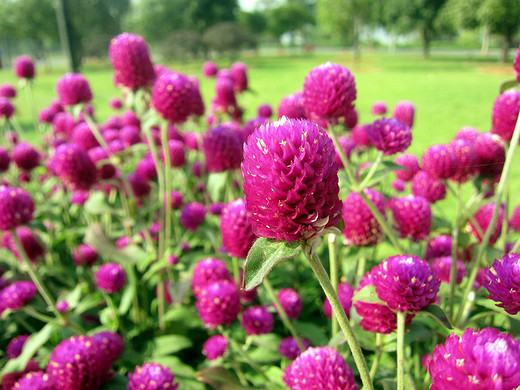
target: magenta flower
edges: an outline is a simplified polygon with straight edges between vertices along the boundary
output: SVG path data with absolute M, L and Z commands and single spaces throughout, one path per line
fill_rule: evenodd
M 204 220 L 207 212 L 206 207 L 200 203 L 196 202 L 191 202 L 184 206 L 181 211 L 180 220 L 180 224 L 186 229 L 190 231 L 195 232 L 199 226 Z
M 432 204 L 440 200 L 445 199 L 446 195 L 446 186 L 443 181 L 435 177 L 430 176 L 426 171 L 420 171 L 416 174 L 415 174 L 412 180 L 411 187 L 412 192 L 415 196 L 419 196 L 424 198 L 428 200 Z
M 16 77 L 23 79 L 33 79 L 35 76 L 35 67 L 33 59 L 31 57 L 24 55 L 18 57 L 15 61 L 14 68 Z
M 18 390 L 55 390 L 54 384 L 53 384 L 47 373 L 39 372 L 30 372 L 26 374 L 14 385 L 13 389 Z
M 483 237 L 488 228 L 492 218 L 495 206 L 495 202 L 489 203 L 482 206 L 480 208 L 474 215 L 474 219 L 477 223 L 479 228 L 474 225 L 472 221 L 468 221 L 468 229 L 469 233 L 473 235 L 479 242 L 482 242 Z M 499 209 L 498 218 L 493 228 L 489 241 L 489 245 L 494 245 L 500 236 L 502 232 L 502 228 L 503 222 L 505 215 L 505 205 L 501 204 Z
M 476 129 L 470 126 L 462 126 L 457 132 L 454 138 L 454 140 L 463 140 L 468 142 L 473 145 L 474 145 L 477 140 L 477 139 L 481 133 Z
M 368 131 L 371 125 L 372 124 L 366 123 L 368 124 L 358 124 L 352 129 L 351 133 L 351 137 L 358 147 L 362 148 L 366 148 L 372 146 L 371 140 L 369 139 L 368 135 Z
M 348 318 L 350 318 L 350 312 L 352 305 L 352 301 L 354 290 L 352 286 L 345 282 L 338 283 L 338 296 L 341 304 Z M 332 308 L 328 299 L 326 298 L 323 305 L 323 310 L 328 319 L 332 318 Z
M 31 222 L 33 218 L 34 206 L 34 201 L 28 192 L 19 188 L 0 186 L 0 230 L 9 230 L 18 227 L 19 225 Z
M 284 371 L 283 379 L 286 385 L 292 390 L 307 390 L 318 389 L 341 390 L 358 390 L 353 371 L 346 363 L 342 356 L 335 350 L 329 347 L 318 347 L 314 348 L 309 348 L 298 356 Z
M 458 167 L 457 164 L 458 160 L 453 148 L 449 145 L 438 144 L 431 146 L 423 153 L 422 160 L 423 170 L 432 176 L 441 179 L 446 179 L 454 176 L 457 172 Z
M 269 118 L 260 116 L 259 117 L 253 118 L 246 122 L 240 132 L 241 136 L 242 142 L 247 142 L 248 137 L 258 128 L 262 125 L 263 125 L 269 122 Z
M 178 388 L 179 384 L 175 382 L 175 375 L 172 373 L 170 368 L 156 363 L 146 363 L 141 366 L 136 367 L 134 372 L 128 374 L 129 381 L 127 386 L 128 390 L 174 390 Z
M 303 88 L 303 103 L 307 117 L 314 119 L 329 120 L 333 120 L 346 116 L 348 112 L 354 109 L 353 103 L 356 99 L 356 89 L 354 77 L 350 71 L 345 67 L 338 64 L 333 64 L 329 62 L 316 67 L 306 76 Z
M 431 267 L 436 273 L 439 280 L 444 283 L 449 284 L 450 282 L 450 275 L 452 263 L 452 256 L 442 256 L 444 257 L 439 257 L 433 260 Z M 466 268 L 463 262 L 457 259 L 456 272 L 456 283 L 460 284 L 466 273 Z
M 71 106 L 83 103 L 89 103 L 93 98 L 90 86 L 88 82 L 84 76 L 80 74 L 68 73 L 57 81 L 56 86 L 56 90 L 60 103 L 66 106 Z
M 70 304 L 66 301 L 58 301 L 56 304 L 56 309 L 61 313 L 66 313 L 68 310 L 70 306 Z
M 176 140 L 169 140 L 168 143 L 168 151 L 169 149 L 171 167 L 183 167 L 186 163 L 186 157 L 183 142 Z M 164 159 L 164 154 L 161 158 Z
M 252 226 L 250 220 L 250 216 L 245 206 L 245 199 L 237 199 L 226 206 L 222 212 L 220 222 L 220 229 L 222 237 L 222 241 L 228 254 L 240 258 L 245 258 L 254 242 L 256 237 L 252 230 Z
M 387 304 L 390 309 L 402 312 L 418 312 L 435 302 L 441 281 L 437 277 L 435 271 L 431 269 L 427 262 L 415 256 L 405 255 L 391 256 L 371 271 L 376 292 L 379 298 Z
M 395 163 L 402 166 L 407 169 L 403 170 L 398 170 L 394 171 L 397 178 L 406 182 L 412 181 L 414 175 L 421 170 L 418 160 L 416 156 L 412 154 L 402 154 L 395 158 Z
M 279 347 L 279 353 L 288 359 L 293 360 L 297 358 L 302 352 L 296 341 L 295 337 L 288 337 L 281 340 Z M 300 340 L 303 345 L 305 350 L 306 350 L 310 347 L 310 343 L 305 338 L 300 338 Z
M 504 308 L 506 312 L 512 315 L 517 314 L 520 310 L 520 255 L 515 253 L 505 255 L 502 259 L 496 259 L 491 267 L 486 270 L 486 282 L 484 286 L 488 289 L 489 293 L 488 298 L 498 303 L 497 306 Z
M 10 119 L 13 115 L 15 111 L 15 108 L 11 101 L 6 98 L 0 97 L 0 118 Z
M 246 196 L 246 208 L 252 215 L 251 220 L 253 231 L 258 236 L 290 241 L 295 241 L 301 238 L 307 239 L 321 232 L 324 228 L 335 226 L 341 216 L 341 202 L 338 197 L 339 189 L 334 147 L 333 143 L 324 130 L 320 129 L 318 125 L 310 121 L 283 118 L 278 121 L 269 123 L 256 130 L 249 138 L 244 147 L 244 160 L 242 164 L 242 172 L 244 179 L 244 192 Z
M 149 195 L 151 191 L 151 186 L 146 179 L 142 178 L 138 173 L 132 173 L 127 176 L 127 178 L 133 193 L 136 198 L 143 198 Z
M 294 94 L 290 94 L 284 97 L 280 102 L 278 106 L 278 118 L 282 118 L 284 115 L 288 118 L 301 119 L 305 119 L 306 117 L 305 110 L 303 104 L 303 92 L 297 92 Z
M 61 180 L 64 185 L 70 186 L 75 190 L 88 190 L 97 182 L 97 169 L 94 163 L 85 150 L 76 144 L 65 144 L 58 147 L 50 161 L 50 165 L 57 177 Z
M 193 86 L 187 76 L 179 73 L 171 72 L 163 75 L 156 80 L 152 92 L 152 105 L 159 114 L 165 119 L 173 123 L 182 123 L 186 121 L 188 117 L 192 112 L 193 92 Z
M 258 335 L 270 333 L 272 329 L 274 324 L 274 320 L 272 315 L 265 307 L 261 306 L 251 306 L 246 309 L 242 314 L 241 324 L 246 331 L 247 335 Z
M 204 77 L 209 78 L 215 76 L 218 72 L 218 67 L 216 63 L 212 61 L 208 61 L 203 64 L 202 71 Z
M 452 237 L 449 235 L 440 235 L 430 239 L 427 245 L 426 250 L 425 257 L 424 255 L 425 260 L 431 260 L 440 257 L 451 256 L 452 250 Z
M 302 301 L 299 295 L 295 290 L 288 288 L 284 289 L 281 289 L 278 294 L 278 299 L 282 307 L 290 319 L 297 319 L 301 312 L 303 307 Z
M 100 289 L 105 291 L 109 293 L 116 293 L 124 287 L 126 283 L 126 275 L 124 270 L 122 266 L 116 263 L 107 263 L 100 266 L 98 270 L 95 274 L 96 284 Z
M 410 128 L 413 127 L 414 122 L 415 110 L 413 103 L 406 101 L 399 101 L 394 107 L 392 114 L 392 117 L 396 119 L 409 126 Z
M 236 62 L 231 65 L 231 68 L 230 68 L 234 85 L 234 90 L 239 93 L 247 90 L 248 88 L 247 67 L 244 63 L 240 62 Z
M 82 244 L 75 248 L 72 255 L 75 263 L 77 266 L 81 266 L 85 265 L 90 266 L 94 264 L 98 259 L 98 255 L 96 251 L 92 246 L 86 244 Z
M 496 139 L 497 137 L 488 132 L 489 133 L 483 133 L 479 135 L 474 145 L 477 156 L 477 164 L 480 175 L 485 177 L 494 178 L 501 174 L 505 160 L 505 148 Z
M 374 116 L 381 116 L 386 114 L 388 109 L 387 104 L 383 101 L 377 101 L 373 103 L 371 107 L 371 114 Z
M 8 360 L 17 358 L 22 353 L 23 347 L 28 339 L 30 335 L 20 335 L 15 337 L 11 340 L 7 346 L 6 351 L 6 356 Z
M 11 99 L 16 97 L 17 93 L 16 89 L 12 84 L 8 83 L 3 83 L 5 84 L 0 85 L 0 97 L 3 97 Z
M 512 335 L 501 333 L 497 330 L 488 328 L 477 331 L 469 328 L 460 337 L 453 333 L 447 338 L 446 342 L 435 347 L 429 366 L 429 370 L 432 380 L 431 390 L 457 389 L 474 390 L 493 390 L 514 389 L 520 387 L 520 344 Z
M 231 169 L 235 169 L 239 168 L 242 160 L 242 141 L 240 133 L 224 125 L 222 125 L 208 130 L 204 135 L 202 144 L 203 150 L 206 160 L 207 167 L 210 172 L 222 172 Z
M 16 234 L 21 244 L 26 255 L 33 263 L 37 262 L 39 258 L 45 255 L 46 251 L 38 235 L 34 233 L 28 227 L 25 226 L 16 228 Z M 11 231 L 5 231 L 2 237 L 2 246 L 10 250 L 17 259 L 21 260 L 20 254 L 14 242 Z
M 123 338 L 114 332 L 106 331 L 96 333 L 91 338 L 99 343 L 99 348 L 106 356 L 108 360 L 112 362 L 120 358 L 124 350 L 124 342 Z
M 198 300 L 203 289 L 214 282 L 223 280 L 232 282 L 232 278 L 225 262 L 215 258 L 207 258 L 200 261 L 194 267 L 192 279 L 192 289 L 195 296 Z
M 19 168 L 25 171 L 30 171 L 35 168 L 40 164 L 40 155 L 36 149 L 30 144 L 26 142 L 21 142 L 16 144 L 13 148 L 12 152 L 12 156 L 13 160 Z
M 215 96 L 212 101 L 213 107 L 213 111 L 231 113 L 235 112 L 238 109 L 237 104 L 233 81 L 232 78 L 218 76 L 215 85 Z
M 509 222 L 510 227 L 516 231 L 520 231 L 520 204 L 516 206 L 513 211 L 510 219 Z
M 20 309 L 33 299 L 37 292 L 37 289 L 33 282 L 26 281 L 16 281 L 11 284 L 0 291 L 0 307 L 10 309 L 14 311 Z
M 205 327 L 212 329 L 220 325 L 224 325 L 228 326 L 236 319 L 241 309 L 240 300 L 238 289 L 234 281 L 221 280 L 212 283 L 202 289 L 196 303 L 196 307 L 198 311 L 199 316 L 203 322 Z
M 112 178 L 117 175 L 117 171 L 114 165 L 106 162 L 109 158 L 107 151 L 100 146 L 88 150 L 88 154 L 91 159 L 98 167 L 98 173 L 99 177 L 103 180 L 107 180 Z M 103 161 L 103 164 L 98 162 Z
M 203 345 L 203 353 L 209 361 L 214 360 L 224 355 L 227 350 L 227 340 L 225 336 L 219 335 L 214 335 L 209 338 Z
M 410 238 L 415 241 L 421 240 L 430 235 L 432 223 L 432 215 L 430 203 L 424 198 L 412 195 L 393 200 L 390 205 L 393 215 L 394 223 L 394 227 L 399 233 L 401 238 Z
M 510 141 L 512 137 L 514 129 L 520 110 L 520 92 L 514 89 L 510 89 L 497 97 L 494 104 L 492 112 L 492 127 L 491 132 L 499 136 L 505 141 Z
M 454 151 L 457 161 L 457 172 L 449 178 L 456 182 L 462 183 L 466 182 L 476 175 L 478 171 L 477 162 L 477 155 L 474 148 L 473 143 L 460 139 L 453 141 L 449 144 Z
M 273 111 L 271 105 L 267 103 L 265 103 L 260 105 L 259 104 L 257 111 L 259 117 L 269 118 L 273 115 Z M 1 95 L 1 86 L 0 88 L 0 97 Z
M 2 173 L 6 172 L 9 168 L 9 167 L 11 160 L 8 150 L 0 146 L 0 173 Z

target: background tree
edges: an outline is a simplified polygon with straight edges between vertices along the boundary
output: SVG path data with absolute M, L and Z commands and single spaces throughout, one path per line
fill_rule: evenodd
M 267 17 L 265 12 L 259 11 L 245 12 L 247 11 L 240 11 L 237 17 L 237 21 L 240 26 L 248 31 L 253 34 L 257 35 L 262 35 L 266 31 L 267 27 Z
M 240 49 L 249 48 L 255 48 L 257 43 L 255 36 L 250 33 L 236 23 L 232 22 L 226 22 L 222 23 L 219 23 L 207 29 L 204 34 L 202 39 L 207 48 L 222 54 L 228 53 L 231 57 L 235 57 Z
M 289 33 L 294 44 L 295 35 L 299 33 L 304 38 L 304 27 L 315 22 L 313 15 L 309 9 L 304 3 L 296 2 L 290 2 L 269 10 L 267 16 L 267 28 L 270 34 L 280 43 L 280 39 L 283 34 Z

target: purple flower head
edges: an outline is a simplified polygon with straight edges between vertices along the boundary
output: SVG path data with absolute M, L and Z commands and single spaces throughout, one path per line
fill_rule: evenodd
M 100 145 L 91 129 L 90 125 L 85 122 L 81 122 L 76 125 L 73 130 L 71 139 L 73 143 L 75 143 L 80 146 L 86 150 L 96 147 Z
M 203 64 L 202 71 L 204 77 L 209 78 L 217 75 L 218 71 L 218 67 L 216 63 L 212 61 L 208 61 Z
M 126 87 L 132 90 L 136 90 L 142 87 L 146 87 L 152 84 L 156 77 L 154 68 L 150 58 L 149 50 L 145 40 L 139 35 L 128 33 L 123 33 L 113 38 L 110 44 L 109 51 L 110 60 L 114 69 L 114 81 L 116 85 Z
M 199 316 L 203 322 L 205 327 L 212 329 L 220 325 L 230 325 L 236 319 L 241 309 L 239 293 L 237 286 L 233 281 L 221 280 L 212 283 L 202 289 L 196 303 L 196 307 L 198 311 Z
M 497 330 L 488 328 L 477 331 L 469 328 L 460 337 L 453 333 L 447 338 L 446 342 L 435 347 L 429 366 L 429 370 L 432 380 L 431 390 L 457 389 L 474 390 L 492 390 L 515 389 L 520 385 L 520 344 L 512 335 L 501 333 Z
M 9 99 L 1 97 L 0 98 L 0 118 L 10 119 L 13 115 L 15 111 L 15 107 L 14 106 Z
M 371 107 L 371 114 L 374 116 L 381 116 L 386 114 L 388 109 L 387 104 L 383 101 L 377 101 L 373 103 Z
M 61 134 L 66 138 L 70 139 L 76 126 L 76 122 L 72 114 L 64 112 L 55 114 L 52 125 L 55 136 Z
M 477 156 L 477 164 L 480 175 L 489 178 L 495 178 L 501 174 L 505 160 L 505 149 L 497 139 L 489 132 L 487 133 L 481 133 L 478 137 L 474 145 Z
M 242 172 L 244 179 L 244 192 L 246 196 L 246 209 L 252 214 L 251 221 L 254 233 L 259 236 L 280 240 L 295 241 L 301 238 L 307 239 L 321 232 L 324 228 L 335 226 L 341 216 L 342 204 L 338 197 L 339 189 L 334 145 L 324 130 L 320 129 L 318 125 L 310 121 L 283 118 L 278 121 L 266 124 L 255 131 L 244 146 L 244 160 L 242 164 Z
M 399 179 L 395 179 L 392 183 L 392 187 L 395 191 L 400 192 L 404 192 L 404 191 L 406 187 L 406 183 L 403 181 Z
M 3 97 L 11 99 L 16 97 L 17 96 L 17 92 L 15 88 L 12 84 L 8 83 L 3 83 L 5 84 L 0 85 L 0 97 Z
M 123 107 L 123 103 L 121 99 L 116 97 L 112 97 L 109 101 L 109 107 L 114 110 L 116 111 L 122 109 Z
M 204 220 L 207 212 L 206 208 L 203 204 L 196 202 L 191 202 L 184 206 L 181 211 L 180 220 L 180 224 L 186 229 L 190 231 L 195 232 L 199 226 Z
M 377 295 L 382 300 L 388 305 L 390 309 L 402 312 L 416 312 L 420 311 L 428 306 L 436 300 L 440 284 L 440 280 L 437 277 L 435 271 L 431 269 L 427 262 L 415 256 L 407 255 L 392 256 L 388 258 L 371 271 Z
M 404 167 L 407 170 L 398 170 L 394 172 L 397 178 L 406 182 L 412 181 L 414 175 L 421 170 L 418 160 L 416 156 L 412 154 L 401 154 L 395 158 L 395 163 Z
M 294 94 L 290 94 L 284 97 L 280 102 L 278 106 L 278 118 L 282 118 L 284 116 L 288 118 L 301 119 L 305 119 L 306 117 L 305 110 L 303 104 L 303 92 L 297 92 Z
M 127 387 L 128 390 L 174 390 L 178 388 L 179 384 L 175 382 L 175 375 L 172 373 L 170 368 L 156 363 L 146 363 L 141 366 L 137 366 L 134 372 L 128 374 L 129 381 Z
M 242 141 L 240 133 L 226 126 L 219 126 L 208 130 L 204 135 L 202 145 L 206 161 L 209 172 L 222 172 L 227 170 L 239 168 L 242 160 Z
M 346 115 L 344 119 L 345 126 L 349 129 L 353 129 L 358 123 L 358 118 L 359 120 L 358 113 L 355 109 L 352 110 L 350 110 Z
M 260 117 L 253 118 L 246 122 L 240 132 L 241 136 L 242 142 L 247 142 L 248 137 L 259 127 L 269 122 L 269 118 L 265 117 L 260 116 Z
M 192 279 L 192 289 L 196 298 L 199 298 L 202 290 L 207 286 L 214 282 L 223 280 L 232 282 L 232 278 L 226 264 L 221 260 L 214 258 L 207 258 L 200 261 L 194 267 Z
M 432 204 L 440 200 L 445 199 L 446 195 L 446 186 L 443 181 L 435 177 L 430 176 L 427 172 L 423 171 L 419 171 L 412 179 L 411 188 L 413 195 L 420 196 L 428 200 Z
M 467 229 L 479 242 L 482 242 L 483 236 L 487 230 L 492 219 L 493 213 L 495 206 L 495 202 L 481 206 L 474 216 L 474 220 L 478 223 L 478 228 L 474 225 L 472 221 L 469 221 Z M 493 228 L 489 241 L 489 245 L 494 245 L 500 236 L 502 232 L 502 228 L 503 222 L 505 215 L 505 205 L 501 204 L 499 209 L 498 218 Z
M 390 205 L 393 215 L 394 223 L 394 227 L 399 233 L 401 238 L 405 238 L 408 237 L 415 241 L 421 240 L 430 235 L 432 223 L 432 215 L 430 203 L 426 199 L 419 196 L 411 195 L 393 200 Z
M 19 188 L 0 186 L 0 230 L 3 231 L 18 227 L 19 225 L 31 222 L 33 218 L 34 206 L 34 202 L 30 194 L 25 190 Z
M 328 62 L 312 69 L 306 77 L 303 88 L 303 103 L 307 117 L 312 119 L 331 120 L 346 116 L 348 112 L 355 108 L 353 104 L 356 99 L 356 89 L 354 77 L 350 71 L 345 67 L 338 64 L 333 64 Z
M 513 211 L 513 212 L 509 221 L 509 224 L 512 229 L 516 231 L 520 231 L 520 204 L 518 205 L 517 205 Z
M 183 204 L 183 196 L 181 192 L 175 190 L 171 192 L 171 208 L 175 210 L 180 208 Z
M 226 206 L 226 204 L 222 202 L 214 202 L 209 206 L 209 210 L 210 214 L 217 216 L 219 216 L 222 214 L 223 210 Z
M 170 156 L 170 163 L 172 167 L 183 167 L 186 163 L 186 158 L 183 141 L 175 140 L 168 140 L 168 148 Z M 164 154 L 160 157 L 164 160 Z
M 269 118 L 273 115 L 273 111 L 271 105 L 267 103 L 265 103 L 260 105 L 259 104 L 257 111 L 259 117 Z M 0 90 L 1 92 L 1 87 Z
M 488 289 L 489 293 L 488 298 L 498 303 L 497 306 L 504 308 L 507 313 L 514 315 L 520 311 L 520 295 L 518 286 L 520 286 L 520 255 L 516 253 L 510 253 L 500 259 L 496 259 L 491 267 L 485 270 L 486 278 L 486 282 L 484 286 Z
M 450 178 L 456 174 L 458 168 L 457 163 L 458 161 L 454 149 L 449 145 L 438 144 L 430 146 L 423 154 L 422 159 L 423 170 L 427 172 L 430 176 L 442 179 Z
M 350 318 L 350 312 L 352 305 L 352 301 L 354 290 L 352 286 L 344 282 L 338 283 L 338 296 L 341 304 L 348 318 Z M 332 318 L 332 308 L 328 299 L 326 298 L 323 304 L 323 310 L 327 318 Z
M 29 56 L 23 55 L 18 57 L 15 61 L 14 68 L 16 77 L 23 79 L 33 79 L 35 76 L 35 65 L 33 59 Z
M 353 371 L 346 363 L 343 357 L 335 350 L 329 347 L 311 347 L 297 357 L 284 371 L 283 379 L 286 385 L 292 390 L 307 390 L 318 389 L 341 390 L 358 390 Z
M 66 313 L 68 310 L 70 306 L 68 302 L 66 301 L 58 301 L 56 304 L 56 306 L 57 310 L 61 313 Z
M 281 340 L 279 347 L 279 353 L 285 357 L 291 360 L 296 359 L 302 352 L 299 347 L 294 337 L 288 337 Z M 310 343 L 305 338 L 300 338 L 301 342 L 306 350 L 310 347 Z
M 449 235 L 440 235 L 430 239 L 427 245 L 426 250 L 425 257 L 424 255 L 425 260 L 431 260 L 440 257 L 451 256 L 452 250 L 452 237 Z
M 88 190 L 97 182 L 97 169 L 94 163 L 85 150 L 76 144 L 63 144 L 57 148 L 50 162 L 52 169 L 56 175 L 65 185 L 70 186 L 75 190 Z
M 278 294 L 278 299 L 282 307 L 285 311 L 287 315 L 290 319 L 297 319 L 301 312 L 303 307 L 302 301 L 298 293 L 292 289 L 289 288 L 285 289 L 281 289 Z
M 23 371 L 19 371 L 8 373 L 3 376 L 2 385 L 2 390 L 9 390 L 14 389 L 17 382 L 27 374 L 30 373 L 43 372 L 39 365 L 35 360 L 31 359 L 26 365 Z
M 139 174 L 135 173 L 130 173 L 127 178 L 130 185 L 133 193 L 136 198 L 143 198 L 149 195 L 151 190 L 151 186 L 146 179 L 143 179 Z
M 245 328 L 247 335 L 258 335 L 270 333 L 272 329 L 274 324 L 274 320 L 272 314 L 263 306 L 251 306 L 244 311 L 242 315 L 241 324 Z
M 460 139 L 459 140 L 455 140 L 450 143 L 451 148 L 454 150 L 457 161 L 457 172 L 449 178 L 456 182 L 462 183 L 466 182 L 476 175 L 478 171 L 477 162 L 477 155 L 474 148 L 473 144 L 468 141 Z
M 136 173 L 143 179 L 148 181 L 152 181 L 157 179 L 157 171 L 153 157 L 150 155 L 146 155 L 136 164 Z
M 26 374 L 16 383 L 12 389 L 19 390 L 53 390 L 55 389 L 54 385 L 47 374 L 40 371 L 35 372 L 30 372 Z
M 124 350 L 124 342 L 123 338 L 114 332 L 107 331 L 103 331 L 97 333 L 92 336 L 92 339 L 98 342 L 100 350 L 105 353 L 106 357 L 112 362 L 118 359 L 122 354 Z
M 392 114 L 392 117 L 396 119 L 410 127 L 413 127 L 414 121 L 415 111 L 415 107 L 412 102 L 406 101 L 399 101 L 394 107 Z
M 462 126 L 457 132 L 454 138 L 454 140 L 463 140 L 469 142 L 470 144 L 474 144 L 477 140 L 480 134 L 479 130 L 470 126 Z
M 28 339 L 30 335 L 20 335 L 15 337 L 11 340 L 7 346 L 6 351 L 6 356 L 8 360 L 16 358 L 22 353 L 23 347 Z
M 37 292 L 37 289 L 33 282 L 25 281 L 16 281 L 11 284 L 0 291 L 0 299 L 1 305 L 5 308 L 13 310 L 17 310 L 21 308 L 26 305 L 29 301 L 33 299 Z
M 203 353 L 209 361 L 214 360 L 224 355 L 227 350 L 227 340 L 225 336 L 219 335 L 214 335 L 209 338 L 203 345 Z
M 119 133 L 120 134 L 120 138 L 125 144 L 129 145 L 133 145 L 137 144 L 141 142 L 140 129 L 137 127 L 132 125 L 128 125 L 123 127 L 122 127 Z
M 0 146 L 0 173 L 2 173 L 6 172 L 9 168 L 9 167 L 11 160 L 8 150 Z
M 187 76 L 179 73 L 172 72 L 165 74 L 158 78 L 154 84 L 152 95 L 152 104 L 156 111 L 165 119 L 173 123 L 182 123 L 186 121 L 188 117 L 192 112 L 192 105 L 194 93 L 193 85 Z
M 21 142 L 16 144 L 13 148 L 12 152 L 12 156 L 13 160 L 20 169 L 26 171 L 30 171 L 35 168 L 40 164 L 40 155 L 36 149 L 30 144 L 26 142 Z
M 340 136 L 338 139 L 340 145 L 344 152 L 346 157 L 350 160 L 351 155 L 353 151 L 356 147 L 357 146 L 354 140 L 351 138 Z M 335 160 L 338 167 L 338 168 L 342 168 L 344 167 L 339 154 L 338 150 L 336 148 L 336 156 Z
M 92 161 L 96 164 L 101 161 L 103 161 L 103 163 L 98 164 L 98 174 L 101 179 L 106 180 L 113 178 L 118 173 L 114 165 L 106 162 L 109 158 L 107 151 L 100 146 L 88 150 L 88 154 Z
M 238 109 L 237 104 L 233 81 L 231 78 L 223 77 L 217 77 L 215 85 L 215 96 L 212 101 L 213 106 L 213 110 L 218 112 L 233 113 Z
M 188 79 L 191 84 L 192 97 L 191 106 L 191 115 L 200 117 L 204 115 L 205 111 L 205 106 L 200 90 L 199 82 L 197 78 L 191 75 Z
M 101 289 L 109 293 L 116 293 L 124 287 L 126 283 L 126 275 L 124 270 L 122 266 L 116 263 L 108 263 L 102 265 L 95 274 L 96 281 L 96 285 Z
M 370 246 L 378 243 L 385 237 L 381 227 L 359 193 L 351 192 L 343 203 L 343 216 L 345 227 L 343 233 L 349 244 L 361 246 Z M 363 191 L 377 208 L 382 215 L 385 216 L 385 201 L 383 195 L 374 190 L 368 188 Z
M 452 257 L 450 256 L 437 257 L 439 258 L 434 259 L 431 265 L 432 269 L 436 272 L 438 279 L 442 282 L 448 284 L 450 283 L 450 275 L 452 263 Z M 464 264 L 461 260 L 457 260 L 456 269 L 456 283 L 460 284 L 466 273 L 466 269 Z
M 39 113 L 38 114 L 38 119 L 40 123 L 45 123 L 49 124 L 53 122 L 54 117 L 57 113 L 50 107 L 46 107 L 42 109 L 41 109 Z
M 74 261 L 77 266 L 81 266 L 85 265 L 90 266 L 94 264 L 98 259 L 98 255 L 96 251 L 92 246 L 86 244 L 82 244 L 75 248 L 73 252 L 73 257 Z
M 250 215 L 246 208 L 244 199 L 237 199 L 226 206 L 222 212 L 220 223 L 220 229 L 222 237 L 222 241 L 228 254 L 240 258 L 245 258 L 247 255 L 256 238 L 255 234 L 253 232 L 250 220 Z
M 491 132 L 499 136 L 505 141 L 510 141 L 512 137 L 514 129 L 520 110 L 520 92 L 514 89 L 510 89 L 497 97 L 494 104 L 492 112 L 492 127 Z
M 45 255 L 46 251 L 40 239 L 37 234 L 32 232 L 30 228 L 24 226 L 16 228 L 16 234 L 23 247 L 25 253 L 31 262 L 35 263 L 40 258 Z M 10 250 L 17 259 L 21 260 L 20 254 L 14 242 L 11 231 L 5 231 L 2 237 L 2 246 Z
M 68 73 L 57 81 L 56 86 L 56 90 L 60 103 L 66 106 L 71 106 L 83 103 L 89 103 L 93 98 L 90 86 L 88 82 L 84 76 L 80 74 Z
M 231 68 L 230 68 L 233 80 L 235 92 L 239 93 L 247 90 L 248 88 L 247 67 L 244 63 L 240 62 L 236 62 L 231 65 Z
M 369 139 L 368 135 L 368 131 L 371 126 L 372 125 L 368 123 L 366 124 L 359 124 L 354 127 L 351 132 L 351 137 L 358 147 L 362 148 L 366 148 L 372 146 L 371 140 Z

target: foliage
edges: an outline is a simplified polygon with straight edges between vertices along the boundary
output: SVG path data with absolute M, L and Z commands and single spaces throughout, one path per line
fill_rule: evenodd
M 229 53 L 232 55 L 236 55 L 239 50 L 245 48 L 255 48 L 257 44 L 256 37 L 241 27 L 237 23 L 229 22 L 217 24 L 207 29 L 203 36 L 203 41 L 209 50 L 213 50 L 220 54 Z
M 267 28 L 270 34 L 278 40 L 285 33 L 289 33 L 293 35 L 298 32 L 301 32 L 305 26 L 314 22 L 314 18 L 305 5 L 300 3 L 291 2 L 270 10 L 268 16 Z
M 183 29 L 173 32 L 164 39 L 161 44 L 162 52 L 164 58 L 169 61 L 172 60 L 185 60 L 195 58 L 203 52 L 205 48 L 200 34 L 193 30 Z

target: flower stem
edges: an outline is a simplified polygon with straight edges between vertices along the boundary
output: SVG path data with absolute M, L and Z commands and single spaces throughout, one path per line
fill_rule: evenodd
M 339 276 L 338 273 L 338 258 L 336 248 L 336 236 L 333 234 L 329 234 L 328 237 L 329 261 L 330 267 L 330 277 L 333 288 L 337 295 L 338 291 Z M 339 325 L 335 316 L 332 316 L 331 320 L 332 324 L 331 335 L 333 337 L 337 334 L 339 329 Z
M 336 134 L 333 126 L 329 125 L 327 133 L 331 138 L 339 155 L 340 159 L 343 164 L 345 170 L 349 179 L 352 190 L 358 190 L 358 183 L 352 170 L 352 168 L 348 158 L 345 153 L 339 142 L 338 138 Z
M 450 285 L 449 304 L 449 318 L 453 318 L 454 305 L 455 293 L 455 289 L 457 282 L 457 269 L 458 247 L 459 229 L 461 211 L 461 204 L 457 202 L 455 222 L 452 233 L 452 263 L 450 271 L 450 277 L 449 281 Z M 461 192 L 461 188 L 459 183 L 456 190 L 456 197 L 460 199 Z
M 171 235 L 171 164 L 171 160 L 168 145 L 168 122 L 164 121 L 161 131 L 161 141 L 163 150 L 164 160 L 164 192 L 163 197 L 164 207 L 164 251 L 166 254 L 169 248 L 169 243 Z
M 397 390 L 404 390 L 404 344 L 405 324 L 406 312 L 402 312 L 398 311 L 397 314 Z
M 100 290 L 109 308 L 113 315 L 114 323 L 113 329 L 111 329 L 115 332 L 117 332 L 120 323 L 118 310 L 113 301 L 111 297 L 106 291 L 102 290 Z
M 370 169 L 367 175 L 360 185 L 360 189 L 362 189 L 366 188 L 370 180 L 373 176 L 380 164 L 384 155 L 384 152 L 380 151 L 377 155 L 375 161 L 371 164 Z
M 38 118 L 38 114 L 35 102 L 34 95 L 32 88 L 32 82 L 28 80 L 27 79 L 24 85 L 24 89 L 26 90 L 26 97 L 28 101 L 31 111 L 34 128 L 36 131 L 40 132 Z M 43 141 L 43 134 L 40 134 Z
M 380 333 L 376 333 L 376 348 L 377 346 L 376 352 L 370 371 L 370 376 L 373 381 L 374 379 L 378 369 L 380 360 L 383 350 L 383 335 Z
M 365 390 L 373 390 L 373 385 L 367 363 L 364 357 L 360 346 L 338 297 L 322 264 L 319 258 L 309 243 L 304 243 L 304 253 L 323 290 L 331 305 L 333 311 L 344 334 L 355 361 L 357 367 Z

